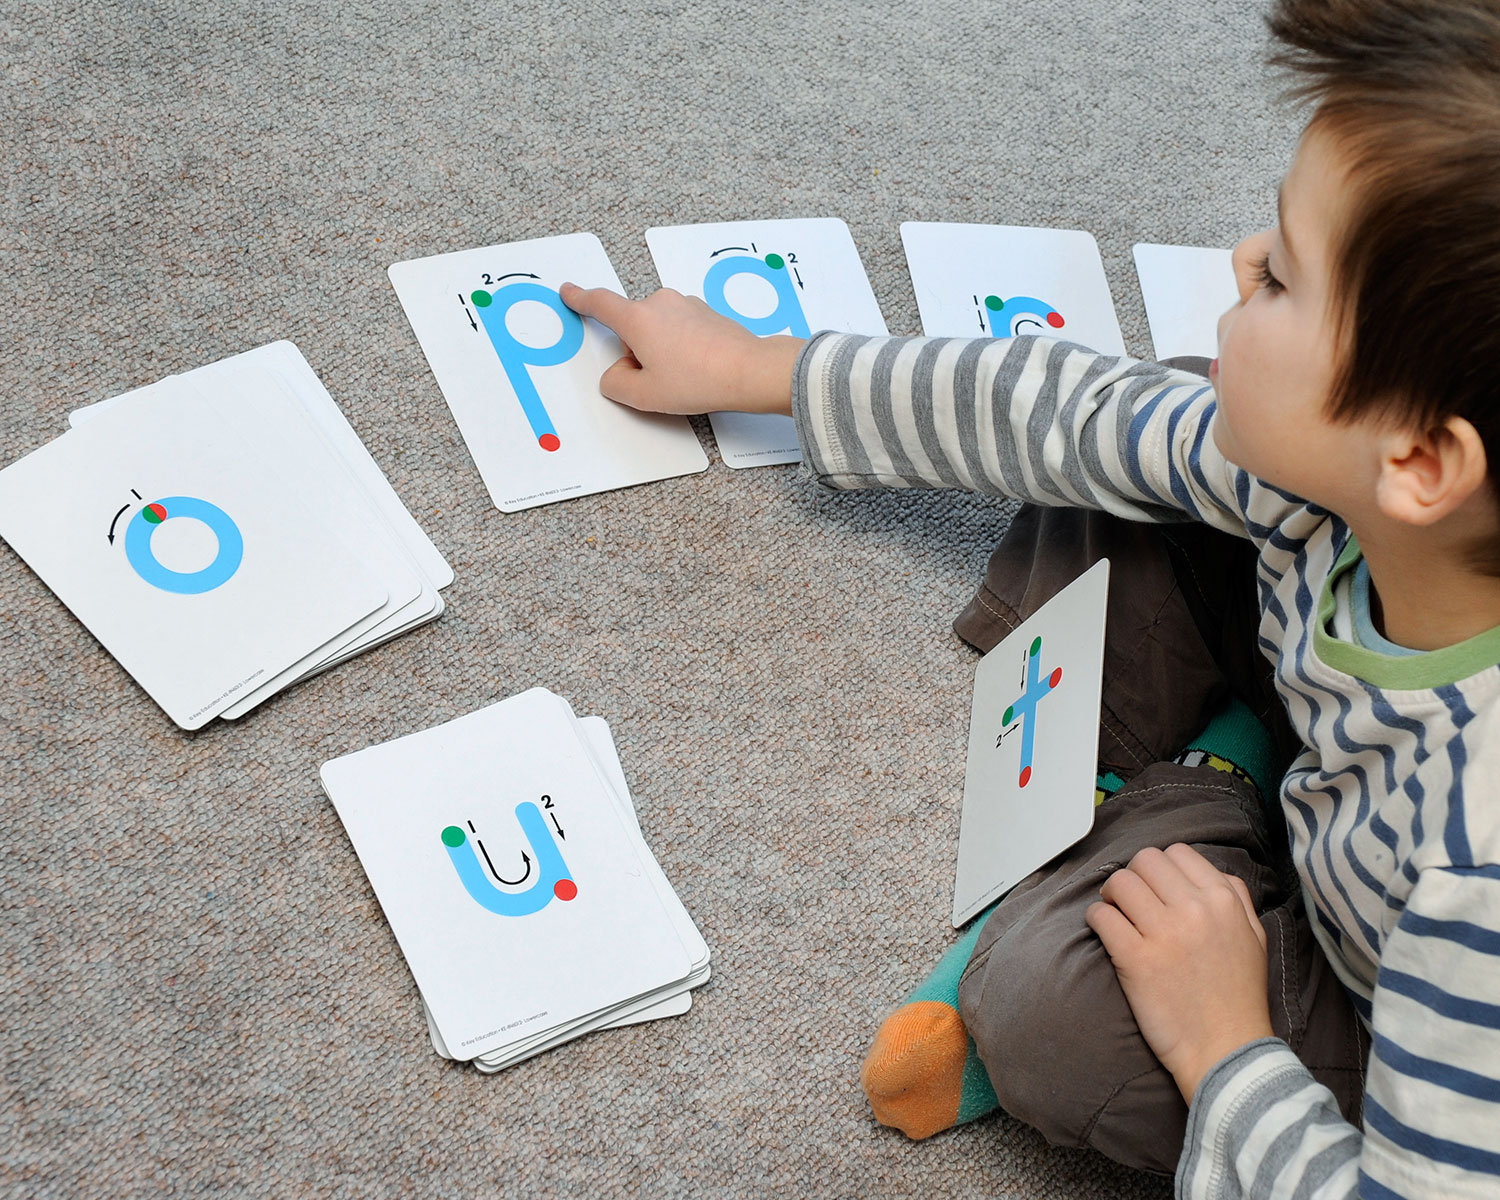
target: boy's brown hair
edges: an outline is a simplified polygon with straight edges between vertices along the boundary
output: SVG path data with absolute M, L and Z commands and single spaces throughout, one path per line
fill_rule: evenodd
M 1317 103 L 1309 126 L 1331 135 L 1349 166 L 1352 185 L 1346 224 L 1333 246 L 1333 296 L 1344 353 L 1329 401 L 1332 416 L 1387 415 L 1427 431 L 1454 414 L 1473 423 L 1484 443 L 1492 480 L 1500 477 L 1500 0 L 1276 0 L 1267 22 L 1277 43 L 1269 62 L 1293 74 L 1289 97 Z M 1500 548 L 1490 548 L 1486 564 L 1500 573 Z

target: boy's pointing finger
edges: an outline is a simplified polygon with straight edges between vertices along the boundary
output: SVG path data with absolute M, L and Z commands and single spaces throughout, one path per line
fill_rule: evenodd
M 559 296 L 568 307 L 583 316 L 594 318 L 614 331 L 623 335 L 622 326 L 630 323 L 632 302 L 617 293 L 605 288 L 584 289 L 570 282 L 564 282 L 559 289 Z

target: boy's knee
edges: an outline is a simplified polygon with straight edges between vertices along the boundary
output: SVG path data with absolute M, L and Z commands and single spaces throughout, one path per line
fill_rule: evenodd
M 1082 927 L 1076 937 L 1049 937 L 1046 930 L 1013 929 L 985 946 L 985 938 L 960 986 L 960 1012 L 993 1083 L 1001 1108 L 1039 1130 L 1054 1144 L 1095 1149 L 1134 1168 L 1169 1173 L 1175 1169 L 1184 1136 L 1186 1109 L 1174 1082 L 1143 1040 L 1106 952 L 1091 931 Z

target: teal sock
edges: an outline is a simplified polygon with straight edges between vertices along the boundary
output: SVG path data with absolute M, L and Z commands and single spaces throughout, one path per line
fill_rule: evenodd
M 973 1120 L 999 1107 L 990 1078 L 958 1013 L 958 985 L 993 905 L 976 919 L 969 930 L 942 957 L 936 967 L 882 1025 L 861 1070 L 861 1079 L 878 1120 L 919 1139 Z
M 969 929 L 943 956 L 932 973 L 913 992 L 907 1001 L 934 1000 L 948 1005 L 957 1011 L 959 983 L 970 959 L 984 925 L 996 906 L 991 906 L 976 918 Z M 955 1124 L 962 1124 L 995 1110 L 999 1105 L 986 1069 L 977 1054 L 977 1049 L 972 1038 L 968 1038 L 960 1103 Z
M 1250 781 L 1265 802 L 1275 801 L 1279 791 L 1280 767 L 1273 740 L 1263 724 L 1243 702 L 1231 696 L 1177 757 L 1176 761 L 1190 766 L 1208 766 L 1240 776 Z

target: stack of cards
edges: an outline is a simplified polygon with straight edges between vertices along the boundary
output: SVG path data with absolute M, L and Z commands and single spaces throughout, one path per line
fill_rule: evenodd
M 0 472 L 0 533 L 177 724 L 195 730 L 217 716 L 236 718 L 289 685 L 440 615 L 452 572 L 410 516 L 306 362 L 291 343 L 279 342 L 74 412 L 70 431 Z
M 599 718 L 578 719 L 565 700 L 539 687 L 439 726 L 330 761 L 321 770 L 321 780 L 347 831 L 421 992 L 433 1046 L 438 1053 L 493 1072 L 594 1030 L 687 1011 L 690 991 L 709 976 L 709 950 L 644 842 L 607 727 Z

